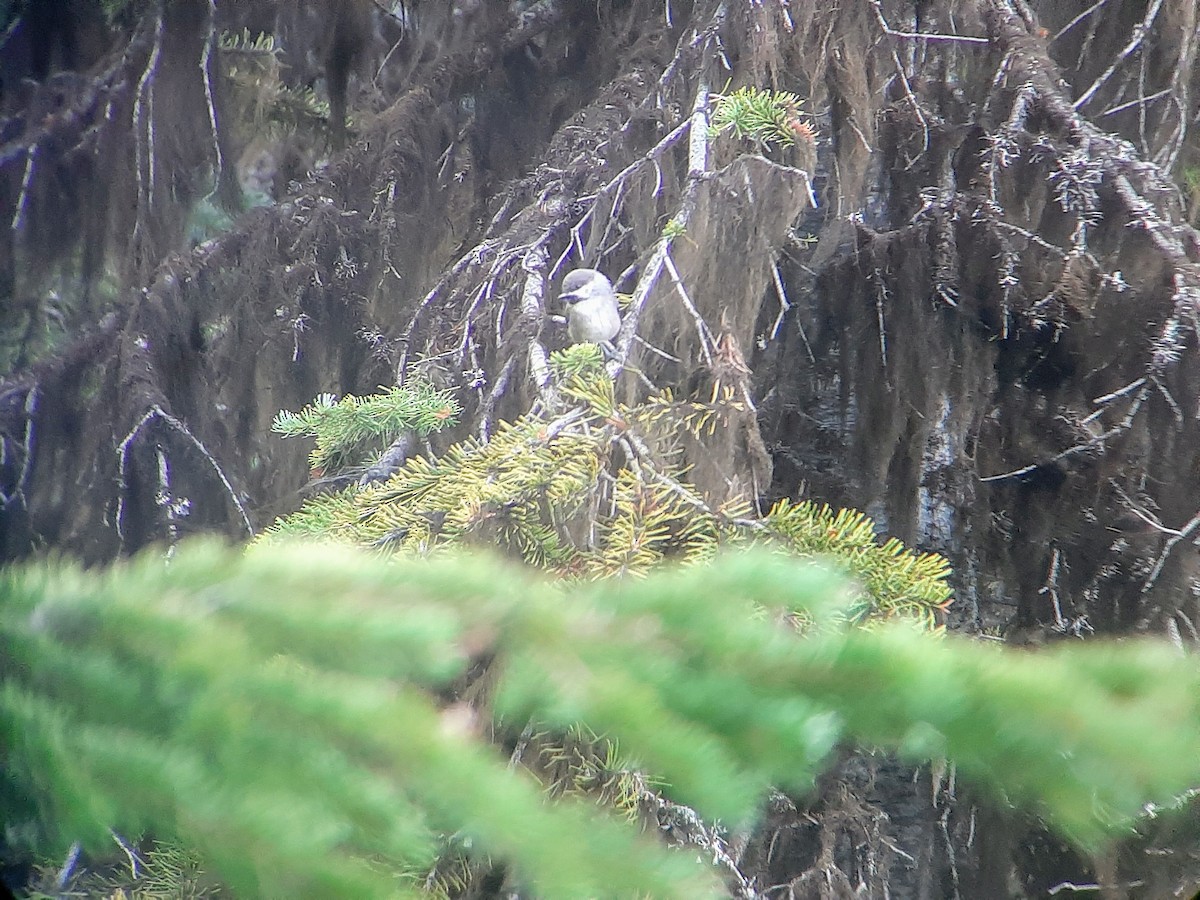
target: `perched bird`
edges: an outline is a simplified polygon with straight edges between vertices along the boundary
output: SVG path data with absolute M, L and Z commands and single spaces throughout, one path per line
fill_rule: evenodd
M 580 268 L 566 274 L 559 297 L 560 301 L 567 306 L 568 333 L 573 343 L 594 342 L 611 350 L 611 340 L 618 334 L 622 323 L 616 294 L 610 280 L 596 269 Z

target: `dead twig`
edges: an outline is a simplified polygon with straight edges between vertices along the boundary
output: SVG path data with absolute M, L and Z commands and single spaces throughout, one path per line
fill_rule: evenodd
M 1015 470 L 995 475 L 979 477 L 981 482 L 989 482 L 1003 480 L 1028 474 L 1038 469 L 1099 447 L 1108 439 L 1128 430 L 1149 393 L 1149 387 L 1143 382 L 1142 387 L 1135 398 L 1128 413 L 1122 421 L 1112 428 L 1083 443 L 1068 448 L 1044 461 L 1027 465 Z
M 223 486 L 227 495 L 240 517 L 248 535 L 253 535 L 254 531 L 248 513 L 220 465 L 198 438 L 179 420 L 154 403 L 118 445 L 119 457 L 118 467 L 121 486 L 125 487 L 131 450 L 137 438 L 150 423 L 158 419 L 190 443 L 208 464 Z M 123 542 L 125 537 L 123 529 L 125 492 L 123 488 L 118 499 L 115 522 L 118 536 Z M 166 456 L 159 452 L 160 482 L 169 477 Z
M 1060 552 L 1058 548 L 1053 548 L 1048 573 L 1045 583 L 1039 590 L 1039 594 L 1049 596 L 1054 616 L 1054 626 L 1057 631 L 1066 631 L 1066 621 L 1063 616 L 1059 598 L 1058 584 L 1060 560 Z
M 664 265 L 670 275 L 685 308 L 694 321 L 700 341 L 701 352 L 707 365 L 712 368 L 712 346 L 716 343 L 711 330 L 690 299 L 685 286 L 668 252 L 664 257 Z
M 891 28 L 883 14 L 880 0 L 869 0 L 878 21 L 885 34 L 891 37 L 934 42 L 948 42 L 967 43 L 979 45 L 987 45 L 991 43 L 990 38 L 973 36 L 933 33 L 900 31 Z
M 1107 68 L 1079 98 L 1074 102 L 1073 107 L 1077 110 L 1088 103 L 1095 94 L 1112 76 L 1120 64 L 1135 50 L 1140 46 L 1162 6 L 1163 0 L 1153 0 L 1144 18 L 1134 30 L 1130 40 L 1120 53 L 1115 57 Z
M 459 259 L 438 281 L 424 297 L 411 317 L 407 326 L 400 338 L 402 349 L 396 368 L 396 385 L 403 385 L 406 375 L 412 337 L 424 314 L 450 283 L 473 265 L 481 265 L 484 258 L 495 252 L 496 239 L 488 239 L 476 245 Z
M 1049 39 L 1048 43 L 1053 43 L 1059 39 L 1087 17 L 1092 15 L 1098 11 L 1110 1 L 1108 0 L 1100 0 L 1073 18 Z
M 607 364 L 608 374 L 615 380 L 624 368 L 643 308 L 665 264 L 672 242 L 672 237 L 664 236 L 656 246 L 635 288 L 629 310 L 625 316 L 621 330 L 615 343 L 616 357 Z M 688 184 L 674 221 L 684 230 L 696 206 L 696 192 L 698 180 L 707 170 L 707 110 L 710 88 L 705 80 L 698 87 L 693 106 L 693 112 L 688 124 L 690 132 Z
M 1180 529 L 1171 533 L 1169 529 L 1162 529 L 1173 535 L 1167 541 L 1159 555 L 1141 590 L 1142 595 L 1149 592 L 1159 577 L 1170 556 L 1179 543 L 1191 537 L 1200 527 L 1200 512 L 1198 512 Z

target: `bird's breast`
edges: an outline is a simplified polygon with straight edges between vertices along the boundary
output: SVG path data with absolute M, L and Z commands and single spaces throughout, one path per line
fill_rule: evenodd
M 617 335 L 621 326 L 621 319 L 615 302 L 607 299 L 590 299 L 577 302 L 570 308 L 568 332 L 572 340 L 576 342 L 584 341 L 599 342 L 610 341 Z

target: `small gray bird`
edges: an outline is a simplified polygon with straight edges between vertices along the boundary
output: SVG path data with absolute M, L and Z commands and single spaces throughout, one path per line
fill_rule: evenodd
M 594 342 L 611 349 L 611 340 L 618 334 L 622 323 L 616 294 L 610 280 L 596 269 L 580 268 L 567 273 L 558 299 L 567 306 L 568 333 L 573 343 Z

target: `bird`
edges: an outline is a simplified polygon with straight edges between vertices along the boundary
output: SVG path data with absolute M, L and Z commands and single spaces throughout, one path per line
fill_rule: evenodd
M 617 296 L 610 280 L 598 270 L 587 268 L 579 268 L 568 273 L 564 279 L 558 299 L 567 307 L 568 333 L 572 343 L 591 342 L 596 343 L 607 349 L 612 349 L 611 340 L 617 336 L 622 324 Z

